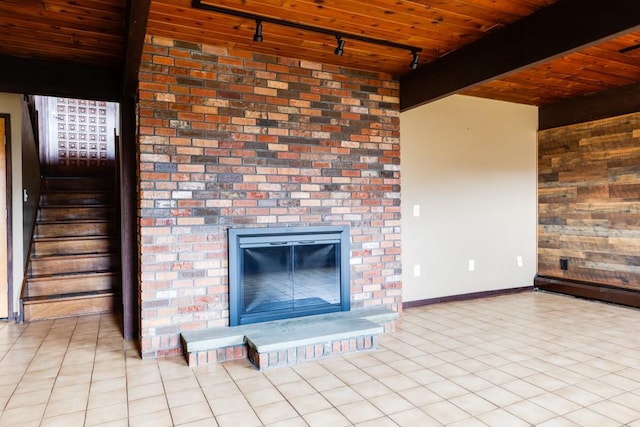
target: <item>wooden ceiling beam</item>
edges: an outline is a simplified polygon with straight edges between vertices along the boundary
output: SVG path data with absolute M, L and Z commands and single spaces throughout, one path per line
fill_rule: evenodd
M 123 71 L 123 97 L 134 97 L 137 92 L 138 76 L 141 61 L 150 8 L 151 0 L 129 0 L 127 3 L 127 14 L 125 52 Z
M 400 78 L 400 107 L 403 111 L 441 98 L 537 64 L 544 62 L 595 44 L 611 37 L 635 30 L 640 29 L 640 1 L 612 0 L 605 2 L 598 0 L 561 0 L 556 3 L 467 45 L 407 74 Z
M 640 83 L 634 83 L 629 85 L 615 88 L 589 95 L 569 99 L 553 104 L 540 107 L 539 112 L 539 130 L 547 129 L 622 115 L 633 113 L 640 111 Z
M 92 65 L 27 58 L 22 58 L 0 55 L 0 92 L 53 96 L 110 101 L 118 101 L 120 96 L 120 68 L 108 68 Z

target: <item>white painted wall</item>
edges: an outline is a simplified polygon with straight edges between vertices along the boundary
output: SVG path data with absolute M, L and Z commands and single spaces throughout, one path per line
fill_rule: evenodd
M 0 93 L 0 113 L 11 115 L 11 144 L 12 192 L 12 224 L 13 248 L 12 252 L 13 260 L 13 272 L 12 276 L 13 284 L 13 312 L 19 312 L 19 299 L 24 272 L 23 241 L 23 210 L 22 187 L 22 149 L 21 128 L 22 122 L 21 105 L 22 95 L 18 94 L 14 94 Z M 6 197 L 6 195 L 0 195 L 2 197 Z
M 403 302 L 532 285 L 536 270 L 536 218 L 537 206 L 536 137 L 538 117 L 537 107 L 456 95 L 402 113 L 400 117 L 401 141 Z M 469 260 L 475 260 L 475 271 L 469 271 Z M 418 204 L 421 216 L 414 216 L 414 208 Z M 420 276 L 416 278 L 414 266 L 419 266 Z M 522 257 L 522 267 L 517 266 L 517 257 Z

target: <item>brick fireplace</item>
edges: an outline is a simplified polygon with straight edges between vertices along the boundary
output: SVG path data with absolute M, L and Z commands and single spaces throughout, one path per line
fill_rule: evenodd
M 293 59 L 147 36 L 142 62 L 139 91 L 139 242 L 140 262 L 141 344 L 143 357 L 156 357 L 181 353 L 179 335 L 181 331 L 229 325 L 228 253 L 227 238 L 228 228 L 335 226 L 350 226 L 350 308 L 381 305 L 401 311 L 400 250 L 400 167 L 398 82 L 388 75 Z

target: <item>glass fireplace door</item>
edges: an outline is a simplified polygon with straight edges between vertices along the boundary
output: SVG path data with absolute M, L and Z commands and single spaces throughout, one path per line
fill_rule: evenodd
M 336 244 L 307 244 L 305 245 L 292 246 L 293 257 L 294 299 L 294 310 L 305 307 L 310 307 L 315 305 L 340 304 L 340 279 L 339 260 L 336 249 Z
M 262 247 L 246 247 L 241 249 L 242 256 L 241 283 L 242 317 L 254 316 L 273 318 L 295 316 L 298 311 L 322 310 L 332 305 L 340 305 L 340 269 L 338 243 L 310 243 L 288 242 Z
M 338 311 L 350 310 L 349 247 L 349 228 L 345 226 L 319 226 L 315 227 L 295 227 L 240 229 L 229 229 L 229 322 L 231 326 Z
M 243 251 L 242 304 L 242 311 L 243 315 L 285 310 L 293 310 L 292 260 L 290 247 L 284 246 L 270 247 L 246 248 Z

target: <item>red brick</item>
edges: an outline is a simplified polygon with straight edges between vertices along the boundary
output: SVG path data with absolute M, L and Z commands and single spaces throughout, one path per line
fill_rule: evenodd
M 373 164 L 399 164 L 398 83 L 389 76 L 353 72 L 345 68 L 301 61 L 294 58 L 278 58 L 204 45 L 201 51 L 217 57 L 220 68 L 191 59 L 188 48 L 175 49 L 171 39 L 148 37 L 140 77 L 140 153 L 165 157 L 145 157 L 140 166 L 140 256 L 144 262 L 141 275 L 142 303 L 160 301 L 156 295 L 170 295 L 171 310 L 146 309 L 141 328 L 144 357 L 155 357 L 179 352 L 178 331 L 205 325 L 227 325 L 228 300 L 226 226 L 284 223 L 291 225 L 352 224 L 352 256 L 362 258 L 362 264 L 352 266 L 352 307 L 385 303 L 398 310 L 401 306 L 400 282 L 386 283 L 399 267 L 400 233 L 386 233 L 385 227 L 399 227 L 399 172 L 370 177 L 365 174 Z M 358 342 L 346 341 L 326 346 L 311 346 L 273 356 L 253 355 L 263 367 L 360 348 Z M 359 107 L 365 85 L 378 95 L 367 100 L 367 107 L 351 112 L 351 105 L 327 103 L 327 108 L 311 104 L 328 96 L 338 96 Z M 202 355 L 208 362 L 248 355 L 245 347 Z M 177 85 L 177 75 L 217 82 L 215 88 Z M 339 112 L 342 122 L 318 123 L 314 117 L 333 116 Z M 269 88 L 255 88 L 249 84 L 254 78 L 270 80 Z M 179 191 L 180 199 L 163 195 L 160 191 Z M 361 245 L 369 242 L 380 242 L 374 251 Z M 176 129 L 169 127 L 169 118 L 182 121 Z M 161 211 L 153 211 L 157 203 L 172 203 Z M 300 91 L 293 83 L 311 86 L 308 91 Z M 226 64 L 236 68 L 232 74 L 223 70 Z M 376 105 L 379 95 L 384 95 L 385 104 Z M 202 289 L 203 294 L 192 294 L 193 289 Z M 370 292 L 363 292 L 363 286 L 370 286 Z M 282 92 L 292 97 L 277 97 Z M 373 345 L 365 339 L 362 346 Z M 192 319 L 206 314 L 206 319 Z M 179 275 L 189 272 L 188 278 Z

